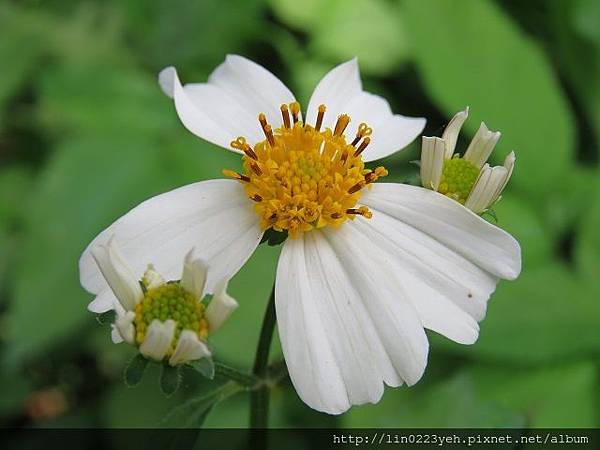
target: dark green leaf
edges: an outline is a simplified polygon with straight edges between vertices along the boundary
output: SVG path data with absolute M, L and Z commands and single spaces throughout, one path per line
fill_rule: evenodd
M 215 367 L 213 359 L 209 357 L 206 357 L 199 360 L 188 362 L 187 365 L 189 367 L 201 374 L 202 376 L 211 380 L 214 378 L 215 372 Z
M 177 366 L 174 367 L 166 363 L 163 363 L 162 368 L 160 379 L 160 387 L 162 392 L 165 396 L 169 397 L 175 393 L 179 388 L 181 384 L 181 380 L 182 376 L 180 371 L 181 367 Z
M 136 354 L 130 361 L 126 366 L 124 370 L 124 380 L 125 384 L 129 387 L 134 387 L 138 385 L 141 381 L 143 377 L 145 371 L 148 366 L 149 360 L 140 354 Z
M 115 314 L 116 314 L 114 310 L 112 310 L 96 315 L 96 319 L 100 325 L 112 324 L 115 320 Z

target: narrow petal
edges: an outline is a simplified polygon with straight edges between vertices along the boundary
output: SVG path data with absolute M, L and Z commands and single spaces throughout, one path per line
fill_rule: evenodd
M 192 248 L 186 255 L 184 259 L 184 265 L 181 277 L 181 286 L 187 291 L 193 295 L 199 300 L 201 300 L 203 296 L 206 280 L 208 268 L 206 264 L 200 259 L 194 258 L 194 249 Z
M 486 125 L 482 122 L 478 130 L 469 145 L 464 155 L 464 159 L 468 160 L 480 168 L 485 164 L 494 148 L 501 136 L 501 132 L 493 132 L 488 129 Z
M 385 157 L 403 148 L 412 142 L 421 132 L 425 125 L 425 119 L 408 117 L 393 114 L 388 102 L 381 97 L 362 90 L 357 59 L 355 58 L 334 68 L 319 82 L 310 99 L 307 111 L 307 123 L 315 124 L 319 105 L 324 104 L 327 108 L 323 122 L 323 127 L 328 127 L 333 129 L 339 115 L 348 114 L 351 118 L 351 122 L 346 131 L 345 135 L 351 141 L 354 137 L 361 122 L 367 123 L 373 130 L 371 142 L 363 154 L 363 159 L 368 162 Z
M 132 311 L 128 311 L 117 315 L 114 326 L 122 340 L 130 344 L 134 344 L 135 334 L 135 328 L 133 322 L 136 314 Z
M 189 330 L 183 330 L 181 333 L 176 347 L 169 360 L 169 364 L 173 366 L 200 359 L 206 357 L 210 357 L 211 353 L 206 344 L 202 342 L 194 332 Z
M 91 248 L 90 252 L 96 264 L 96 268 L 100 271 L 104 279 L 114 294 L 125 310 L 133 310 L 138 301 L 143 297 L 141 288 L 133 272 L 125 260 L 114 239 L 114 234 L 111 234 L 105 244 L 99 243 Z
M 229 317 L 239 306 L 236 300 L 227 293 L 227 281 L 223 281 L 216 284 L 214 295 L 210 303 L 205 312 L 205 316 L 209 324 L 209 332 L 213 333 L 217 331 Z
M 511 178 L 516 160 L 516 156 L 513 150 L 506 157 L 504 162 L 504 166 L 507 170 L 507 174 L 503 184 L 499 189 L 497 196 L 493 200 L 492 204 L 496 201 L 505 188 Z
M 236 151 L 230 147 L 230 142 L 239 136 L 245 136 L 252 145 L 264 139 L 257 117 L 260 112 L 264 113 L 275 128 L 281 124 L 282 120 L 279 108 L 281 104 L 295 101 L 294 96 L 277 77 L 261 66 L 245 58 L 235 55 L 228 55 L 225 61 L 212 72 L 207 83 L 195 83 L 182 86 L 174 68 L 168 67 L 159 73 L 159 83 L 165 93 L 174 99 L 178 114 L 185 127 L 195 135 L 229 150 Z
M 102 296 L 109 288 L 92 257 L 91 249 L 106 242 L 111 234 L 117 234 L 122 249 L 128 256 L 128 260 L 135 273 L 142 273 L 148 262 L 154 262 L 158 271 L 168 279 L 176 279 L 180 276 L 181 262 L 188 251 L 194 247 L 198 258 L 211 262 L 211 269 L 206 282 L 206 292 L 212 293 L 216 283 L 223 279 L 230 279 L 248 259 L 259 243 L 262 235 L 258 219 L 240 183 L 232 180 L 212 180 L 189 185 L 152 198 L 144 202 L 119 219 L 97 236 L 83 253 L 79 264 L 81 285 L 90 292 Z
M 147 357 L 160 362 L 165 356 L 172 342 L 175 332 L 176 324 L 173 320 L 169 319 L 164 322 L 155 319 L 149 326 L 144 339 L 139 349 L 142 354 Z
M 396 219 L 419 231 L 418 236 L 427 237 L 430 244 L 437 242 L 436 248 L 441 249 L 445 248 L 457 256 L 456 263 L 470 261 L 480 269 L 495 277 L 507 279 L 515 279 L 521 271 L 521 256 L 519 244 L 510 234 L 491 224 L 448 197 L 420 187 L 391 183 L 377 183 L 362 197 L 361 202 L 373 209 L 373 216 L 378 211 Z
M 153 289 L 165 284 L 164 278 L 155 269 L 153 264 L 149 264 L 143 276 L 142 281 L 147 289 Z
M 277 272 L 276 305 L 280 338 L 291 379 L 300 397 L 312 408 L 333 414 L 341 413 L 352 405 L 378 401 L 383 393 L 383 383 L 398 387 L 404 381 L 412 385 L 421 377 L 426 363 L 428 345 L 424 331 L 414 309 L 410 304 L 394 301 L 394 293 L 386 291 L 374 280 L 369 278 L 359 266 L 360 261 L 340 257 L 338 236 L 342 229 L 329 232 L 312 231 L 301 238 L 287 241 L 282 251 Z
M 444 131 L 442 138 L 445 142 L 446 146 L 445 153 L 445 158 L 450 159 L 454 153 L 458 137 L 462 126 L 468 117 L 469 107 L 466 107 L 466 109 L 457 113 L 451 120 Z
M 498 166 L 490 168 L 489 164 L 485 164 L 468 197 L 465 203 L 465 207 L 471 210 L 476 214 L 480 214 L 490 207 L 498 197 L 503 187 L 506 183 L 508 176 L 508 169 L 502 166 Z
M 436 137 L 422 137 L 422 143 L 421 164 L 420 169 L 422 186 L 437 191 L 441 180 L 444 165 L 446 144 L 444 140 Z
M 87 309 L 91 312 L 99 314 L 115 309 L 115 302 L 119 303 L 111 289 L 104 289 L 100 294 L 95 297 L 93 301 L 89 303 Z

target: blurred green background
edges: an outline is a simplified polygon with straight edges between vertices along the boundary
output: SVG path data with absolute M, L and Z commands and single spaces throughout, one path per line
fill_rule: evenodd
M 183 81 L 203 81 L 227 53 L 240 53 L 262 64 L 286 82 L 305 106 L 316 81 L 337 63 L 358 55 L 365 87 L 388 98 L 396 112 L 429 118 L 425 134 L 440 135 L 450 116 L 469 104 L 472 113 L 459 144 L 462 150 L 482 120 L 504 134 L 493 157 L 499 163 L 511 149 L 517 152 L 517 165 L 510 187 L 496 209 L 500 226 L 517 236 L 523 247 L 524 271 L 516 282 L 502 282 L 492 300 L 477 344 L 463 347 L 431 333 L 430 364 L 421 382 L 413 388 L 387 389 L 380 405 L 356 407 L 341 417 L 322 416 L 302 404 L 287 381 L 273 391 L 271 424 L 278 427 L 338 426 L 342 427 L 463 426 L 600 427 L 599 357 L 600 353 L 600 151 L 600 2 L 595 0 L 533 1 L 443 0 L 288 0 L 66 1 L 4 1 L 0 2 L 0 336 L 0 426 L 159 427 L 170 408 L 212 385 L 187 373 L 184 390 L 166 401 L 159 391 L 156 373 L 148 373 L 140 387 L 126 388 L 121 381 L 122 368 L 134 349 L 110 343 L 108 327 L 100 326 L 85 306 L 93 298 L 78 285 L 77 261 L 82 250 L 100 230 L 145 198 L 192 181 L 220 177 L 222 167 L 238 167 L 238 157 L 193 137 L 179 122 L 171 102 L 157 86 L 157 72 L 167 65 L 176 65 Z M 249 368 L 275 268 L 278 249 L 263 246 L 232 282 L 231 290 L 242 306 L 214 341 L 220 359 L 238 368 Z M 248 399 L 240 394 L 216 406 L 204 424 L 214 427 L 246 427 Z M 385 161 L 395 181 L 411 180 L 418 169 L 407 162 L 420 157 L 417 144 Z

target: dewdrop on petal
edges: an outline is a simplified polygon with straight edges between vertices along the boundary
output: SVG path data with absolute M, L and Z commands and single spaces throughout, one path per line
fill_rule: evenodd
M 463 156 L 454 153 L 459 132 L 468 115 L 469 110 L 467 108 L 455 115 L 446 128 L 441 138 L 435 137 L 423 137 L 422 142 L 421 167 L 421 180 L 424 187 L 441 193 L 457 201 L 477 214 L 481 214 L 488 210 L 500 197 L 512 174 L 516 158 L 513 151 L 506 158 L 503 166 L 490 167 L 487 161 L 502 133 L 490 131 L 483 121 Z
M 219 283 L 212 298 L 208 303 L 205 290 L 206 275 L 208 268 L 202 260 L 194 258 L 192 249 L 184 258 L 181 280 L 166 281 L 150 263 L 141 278 L 137 279 L 121 253 L 113 235 L 105 245 L 98 245 L 91 252 L 102 274 L 117 300 L 115 304 L 116 317 L 112 329 L 113 341 L 117 343 L 124 341 L 139 348 L 140 353 L 150 359 L 157 361 L 165 361 L 173 366 L 212 356 L 207 343 L 209 335 L 217 330 L 238 306 L 237 302 L 226 293 L 227 281 Z

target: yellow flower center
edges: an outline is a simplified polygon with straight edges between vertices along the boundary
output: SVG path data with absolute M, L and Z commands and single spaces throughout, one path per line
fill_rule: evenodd
M 266 138 L 252 148 L 242 136 L 231 142 L 233 148 L 243 151 L 243 174 L 225 169 L 223 173 L 244 183 L 247 196 L 255 202 L 255 209 L 261 220 L 261 225 L 264 230 L 271 228 L 277 231 L 287 231 L 293 239 L 301 233 L 330 225 L 336 227 L 358 215 L 369 218 L 373 215 L 366 206 L 356 207 L 362 189 L 379 178 L 388 175 L 385 167 L 378 167 L 374 170 L 366 169 L 361 154 L 369 144 L 372 131 L 366 124 L 361 123 L 353 142 L 347 143 L 344 132 L 350 121 L 349 115 L 340 115 L 333 130 L 328 128 L 321 130 L 325 109 L 324 105 L 319 106 L 316 123 L 314 127 L 299 120 L 300 105 L 295 102 L 289 105 L 282 105 L 283 126 L 275 130 L 268 124 L 264 114 L 259 114 L 259 121 Z
M 190 293 L 185 290 L 178 282 L 164 284 L 155 288 L 150 289 L 144 294 L 144 299 L 136 305 L 134 324 L 136 332 L 136 344 L 141 345 L 144 341 L 147 330 L 153 320 L 157 319 L 163 322 L 169 319 L 174 320 L 177 324 L 173 343 L 177 343 L 181 330 L 193 330 L 201 340 L 206 340 L 208 335 L 208 323 L 204 316 L 204 305 Z
M 438 190 L 441 193 L 463 204 L 466 202 L 470 192 L 478 177 L 480 170 L 478 167 L 469 161 L 459 157 L 458 155 L 454 155 L 454 157 L 444 162 L 442 176 Z

